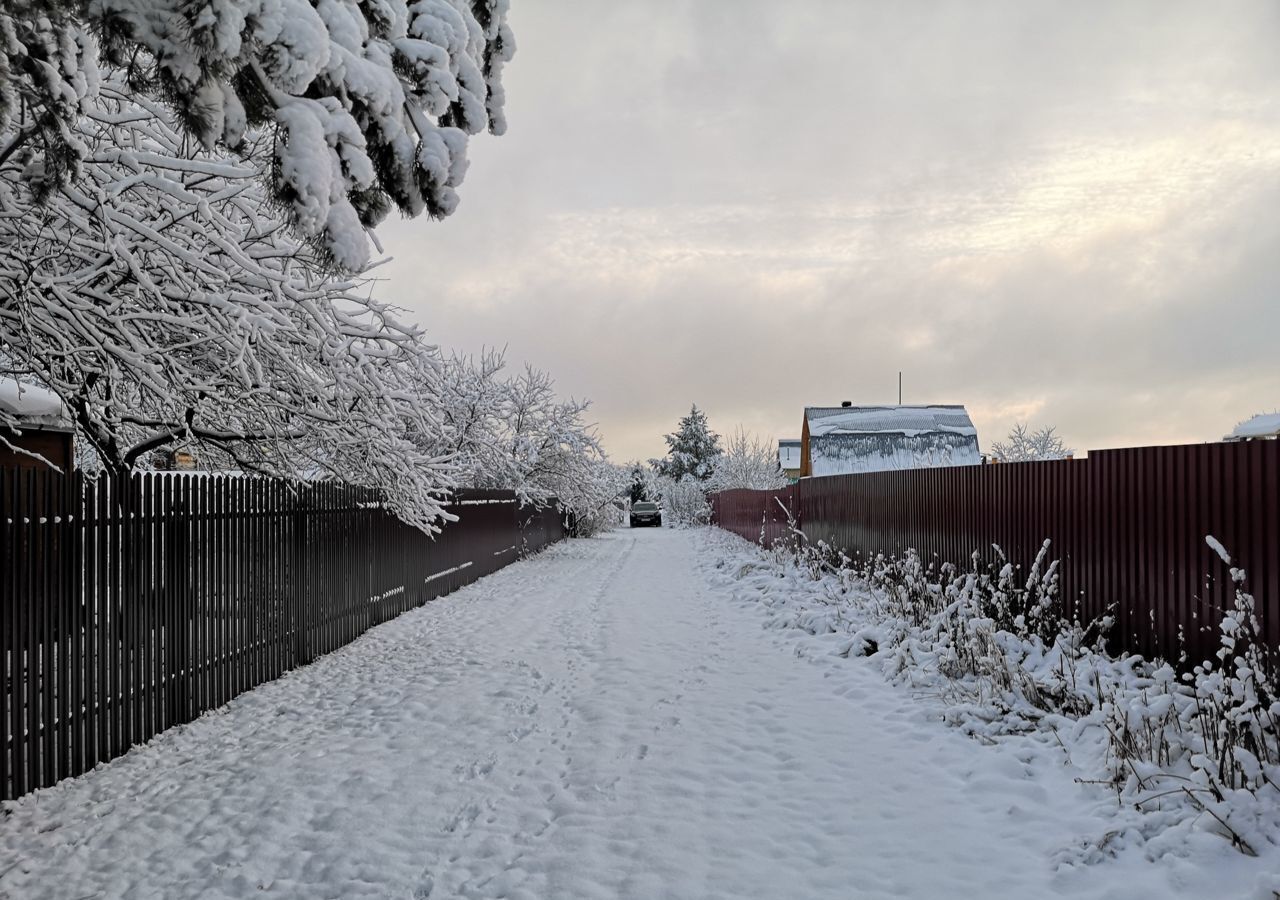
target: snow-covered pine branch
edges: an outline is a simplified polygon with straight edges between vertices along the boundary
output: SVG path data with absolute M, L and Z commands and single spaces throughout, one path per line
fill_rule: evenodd
M 627 492 L 632 502 L 643 501 L 658 501 L 661 497 L 661 491 L 657 475 L 651 467 L 636 459 L 626 464 L 625 468 L 627 479 Z
M 711 477 L 717 458 L 721 455 L 720 436 L 710 430 L 706 415 L 693 404 L 689 415 L 680 419 L 676 432 L 663 436 L 669 448 L 667 458 L 649 460 L 650 464 L 658 474 L 678 481 L 688 474 L 703 482 Z
M 368 266 L 370 255 L 366 229 L 375 226 L 396 206 L 404 215 L 448 216 L 459 202 L 455 191 L 465 175 L 467 137 L 486 129 L 500 135 L 505 129 L 501 75 L 515 44 L 506 22 L 509 0 L 382 0 L 378 2 L 291 0 L 15 0 L 0 20 L 0 126 L 20 115 L 19 128 L 0 149 L 18 136 L 34 152 L 30 162 L 45 182 L 62 183 L 83 155 L 72 126 L 79 102 L 92 92 L 99 61 L 85 28 L 99 33 L 107 64 L 125 71 L 130 89 L 166 100 L 184 131 L 207 150 L 219 145 L 238 150 L 260 130 L 269 137 L 274 164 L 264 174 L 271 198 L 289 211 L 295 228 L 324 251 L 330 264 L 352 273 Z
M 426 529 L 439 513 L 436 496 L 448 484 L 443 465 L 408 439 L 441 427 L 434 417 L 439 402 L 422 402 L 437 388 L 439 361 L 415 329 L 401 324 L 387 307 L 368 298 L 361 283 L 320 277 L 314 253 L 276 220 L 260 175 L 269 162 L 269 147 L 251 146 L 242 160 L 193 149 L 165 106 L 135 97 L 120 80 L 110 80 L 76 124 L 75 138 L 85 149 L 81 176 L 41 198 L 27 181 L 27 166 L 16 157 L 0 165 L 0 355 L 63 398 L 79 433 L 105 465 L 120 472 L 144 463 L 148 452 L 170 446 L 191 446 L 207 464 L 279 475 L 332 478 L 382 488 L 402 518 Z M 21 128 L 13 121 L 0 132 L 1 146 Z
M 1037 461 L 1063 459 L 1073 455 L 1075 451 L 1067 446 L 1057 434 L 1055 426 L 1048 426 L 1032 432 L 1023 424 L 1017 422 L 1005 441 L 993 443 L 991 450 L 993 457 L 1000 462 L 1014 462 Z
M 22 151 L 32 162 L 27 176 L 35 192 L 42 196 L 79 174 L 87 149 L 74 128 L 85 104 L 92 101 L 98 89 L 97 46 L 77 15 L 82 4 L 76 0 L 7 0 L 0 9 L 0 145 L 0 166 Z

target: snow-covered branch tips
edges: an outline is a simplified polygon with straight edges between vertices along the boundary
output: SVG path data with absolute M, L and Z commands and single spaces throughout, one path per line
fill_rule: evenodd
M 542 504 L 554 499 L 576 518 L 578 534 L 589 533 L 613 523 L 613 504 L 625 492 L 626 478 L 622 470 L 608 461 L 593 427 L 586 419 L 589 401 L 557 397 L 551 375 L 530 366 L 513 375 L 506 375 L 503 353 L 490 349 L 475 357 L 456 354 L 442 362 L 437 389 L 441 422 L 435 431 L 421 435 L 422 448 L 431 456 L 448 460 L 457 483 L 469 487 L 511 489 L 527 503 Z

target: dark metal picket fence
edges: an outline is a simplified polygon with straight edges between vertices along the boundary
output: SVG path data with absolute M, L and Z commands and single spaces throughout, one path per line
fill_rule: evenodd
M 1131 650 L 1177 660 L 1185 648 L 1191 663 L 1208 658 L 1217 648 L 1216 626 L 1235 598 L 1229 570 L 1204 541 L 1208 534 L 1216 538 L 1248 573 L 1247 589 L 1254 594 L 1268 645 L 1280 648 L 1280 440 L 1093 451 L 1082 460 L 895 471 L 804 479 L 783 491 L 729 491 L 713 496 L 713 522 L 750 540 L 770 542 L 787 534 L 788 511 L 811 545 L 821 541 L 856 558 L 916 550 L 925 560 L 967 565 L 973 552 L 993 562 L 993 543 L 1025 571 L 1046 539 L 1052 541 L 1048 559 L 1059 559 L 1062 597 L 1086 622 L 1104 613 L 1116 617 L 1109 639 L 1114 650 Z
M 506 491 L 460 491 L 446 508 L 460 519 L 432 538 L 394 518 L 371 490 L 335 484 L 301 484 L 269 479 L 146 474 L 97 481 L 48 471 L 0 469 L 0 764 L 0 798 L 10 799 L 80 773 L 283 673 L 349 643 L 371 627 L 475 580 L 565 536 L 557 509 L 523 507 Z

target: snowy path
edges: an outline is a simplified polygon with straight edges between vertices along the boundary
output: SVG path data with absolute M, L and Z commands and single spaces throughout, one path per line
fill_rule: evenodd
M 1087 826 L 1088 805 L 1065 772 L 1038 772 L 1033 780 L 1014 754 L 995 751 L 929 720 L 918 704 L 867 667 L 797 658 L 790 634 L 763 630 L 760 613 L 712 590 L 700 566 L 697 534 L 667 530 L 621 531 L 601 539 L 569 542 L 375 630 L 354 644 L 159 739 L 100 771 L 11 805 L 0 827 L 0 897 L 278 897 L 743 898 L 1144 896 L 1119 861 L 1083 873 L 1054 873 L 1051 856 Z

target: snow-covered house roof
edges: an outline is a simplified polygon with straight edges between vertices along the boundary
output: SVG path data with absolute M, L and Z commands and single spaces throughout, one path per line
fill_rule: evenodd
M 48 429 L 68 429 L 70 425 L 68 413 L 60 398 L 54 393 L 43 387 L 21 382 L 11 377 L 0 377 L 0 422 L 9 422 L 20 426 Z
M 903 469 L 982 464 L 976 430 L 963 405 L 900 406 L 806 407 L 805 412 L 805 429 L 808 440 L 809 464 L 806 474 L 815 476 Z
M 1255 439 L 1280 438 L 1280 412 L 1265 414 L 1258 414 L 1236 426 L 1232 433 L 1224 438 L 1225 441 L 1241 441 Z
M 778 443 L 778 455 L 780 468 L 784 470 L 797 470 L 801 468 L 802 450 L 802 440 L 781 439 Z

